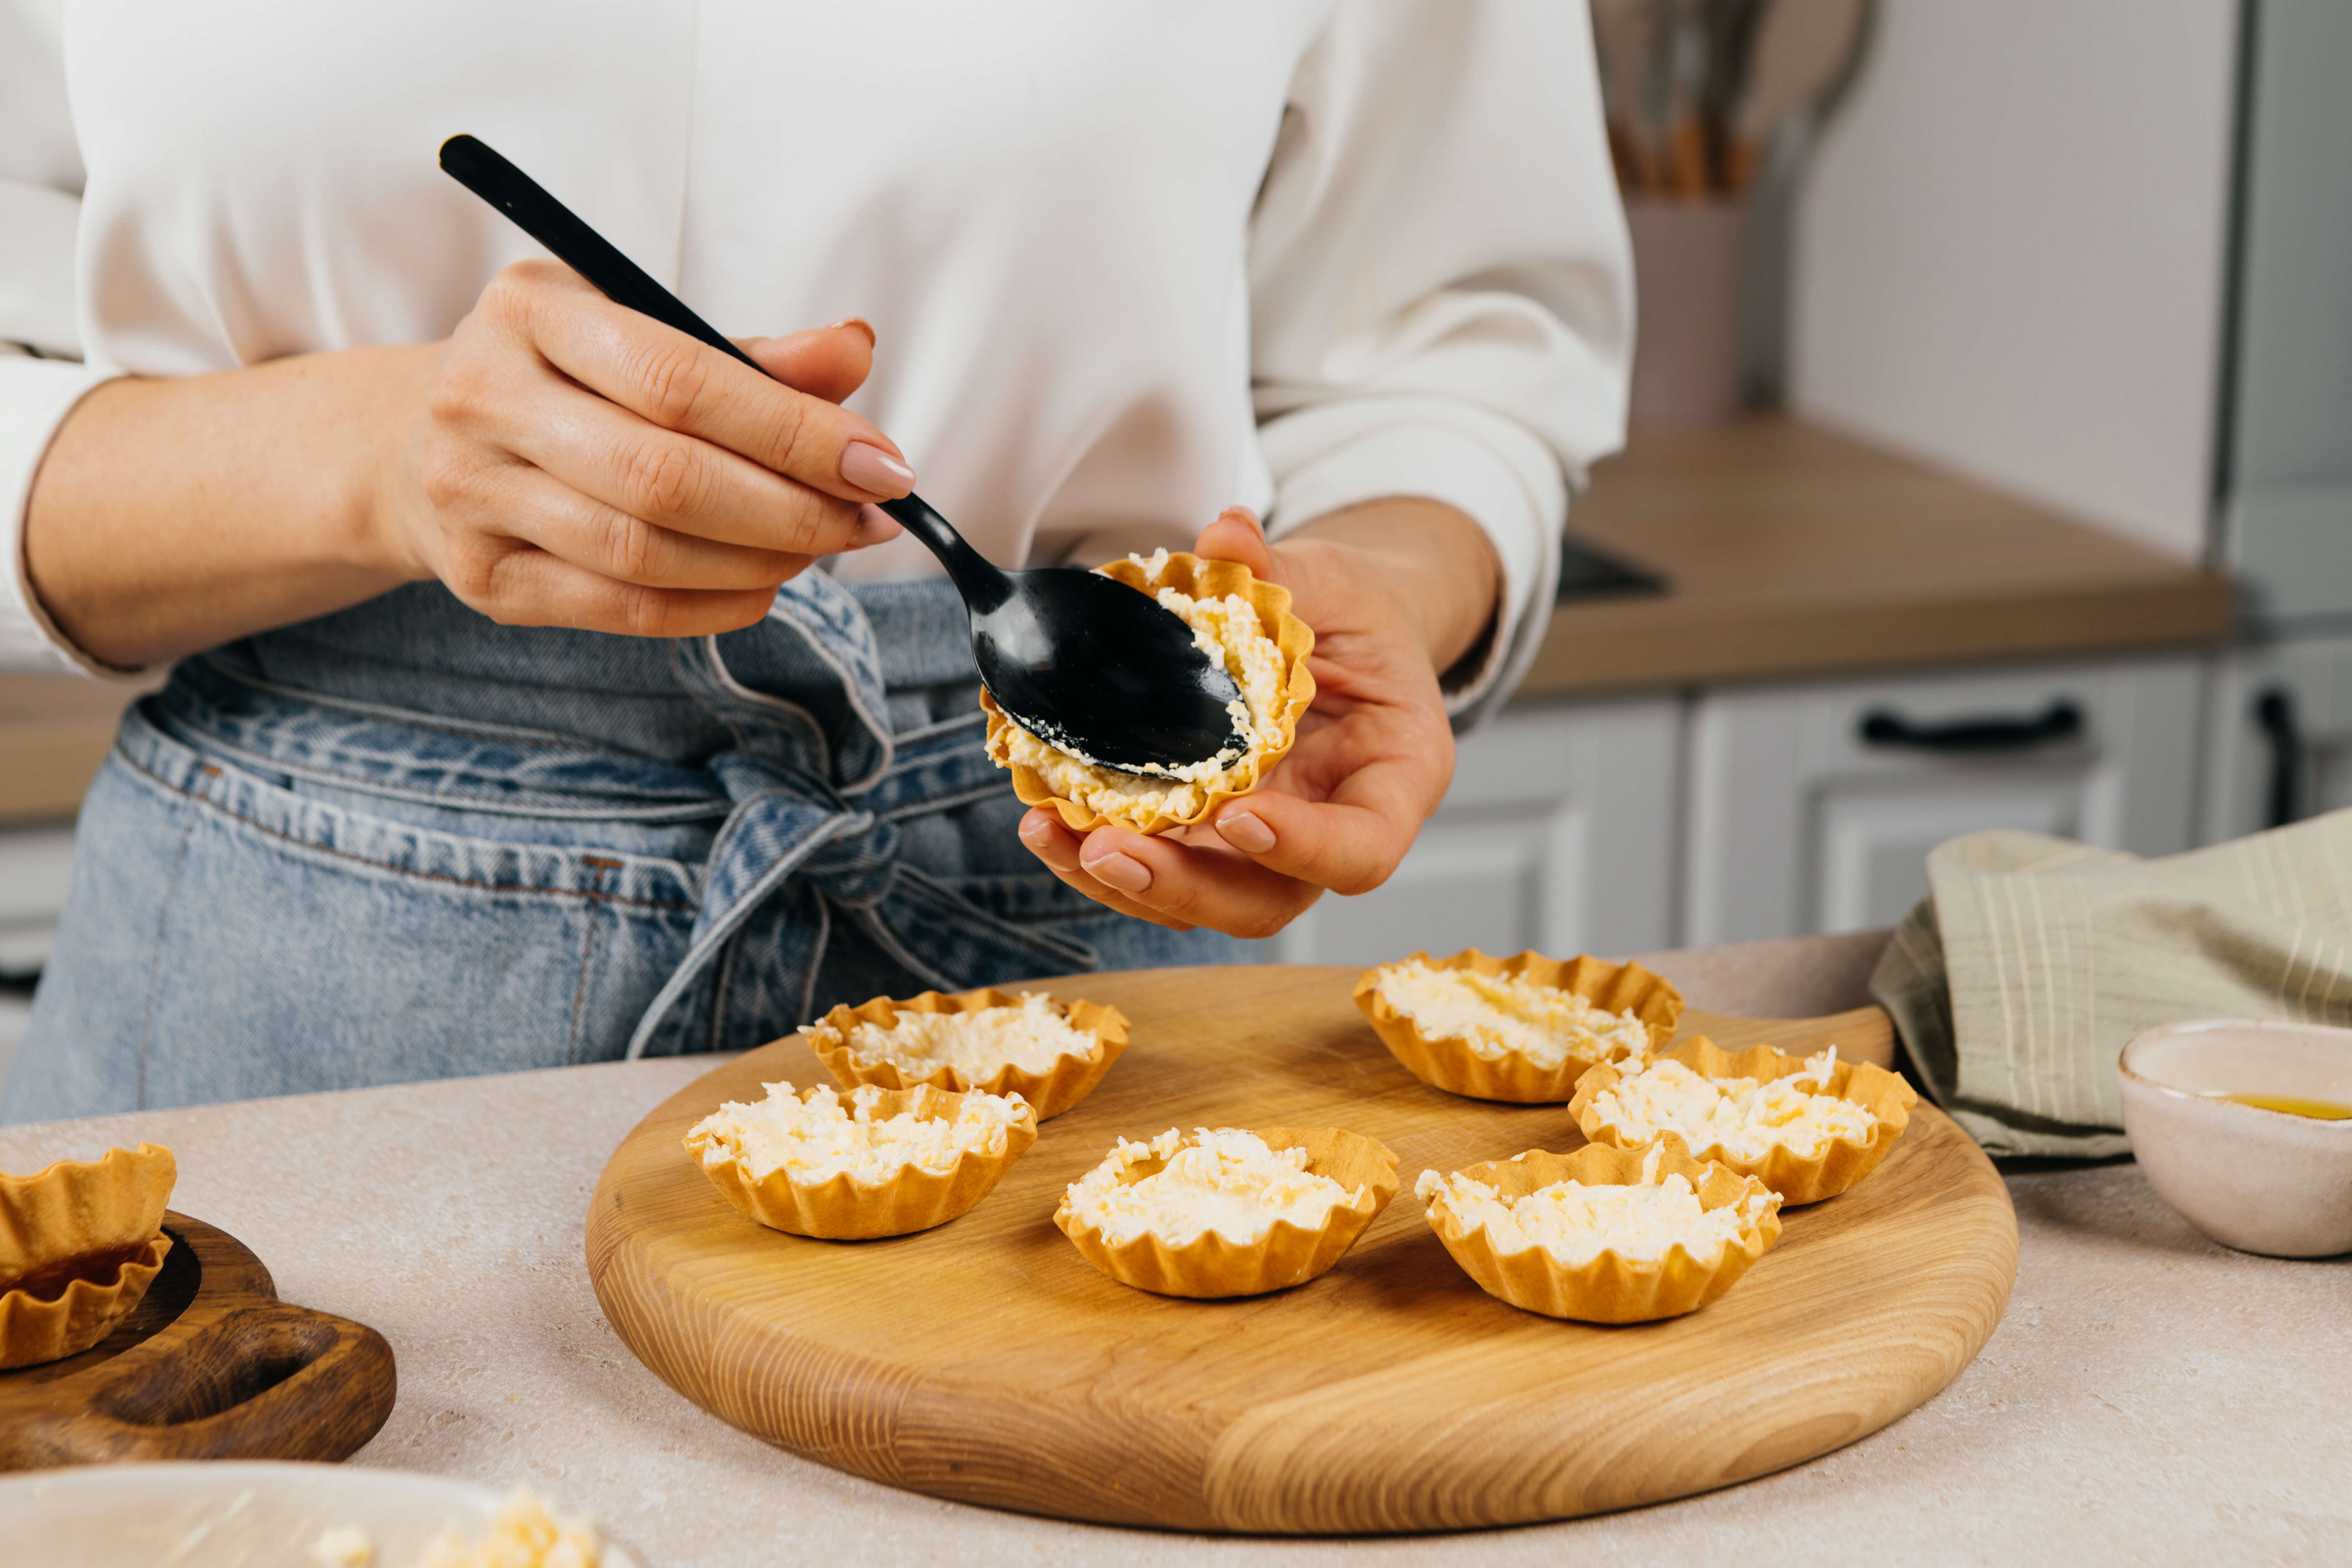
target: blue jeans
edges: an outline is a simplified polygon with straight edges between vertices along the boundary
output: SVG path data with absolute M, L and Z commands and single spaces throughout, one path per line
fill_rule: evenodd
M 1253 948 L 1209 931 L 1175 933 L 1105 910 L 1045 874 L 1015 838 L 1020 805 L 983 752 L 976 680 L 959 602 L 940 582 L 844 585 L 813 572 L 788 584 L 761 625 L 721 637 L 666 642 L 495 626 L 431 584 L 183 662 L 163 691 L 135 705 L 82 809 L 69 900 L 0 1118 L 20 1121 L 761 1044 L 840 1003 L 1107 968 L 1249 961 Z

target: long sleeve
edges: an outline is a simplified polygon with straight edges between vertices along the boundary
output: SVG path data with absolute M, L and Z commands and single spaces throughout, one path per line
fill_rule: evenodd
M 1447 700 L 1460 728 L 1498 707 L 1535 654 L 1555 589 L 1569 487 L 1622 441 L 1632 334 L 1631 255 L 1606 148 L 1586 8 L 1507 0 L 1342 0 L 1297 73 L 1250 235 L 1253 376 L 1262 448 L 1276 487 L 1269 530 L 1276 535 L 1343 505 L 1399 494 L 1439 499 L 1474 517 L 1492 539 L 1504 575 L 1499 622 L 1481 668 Z
M 22 527 L 32 482 L 57 427 L 88 390 L 109 377 L 74 362 L 81 352 L 75 317 L 74 261 L 81 170 L 67 113 L 54 5 L 0 2 L 0 668 L 56 673 L 113 674 L 79 655 L 52 626 L 29 591 L 24 568 Z

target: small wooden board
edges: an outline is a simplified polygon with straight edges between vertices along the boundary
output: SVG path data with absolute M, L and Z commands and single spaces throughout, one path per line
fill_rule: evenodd
M 1483 1293 L 1447 1256 L 1410 1191 L 1420 1172 L 1583 1142 L 1564 1109 L 1468 1101 L 1421 1085 L 1393 1061 L 1349 1001 L 1356 970 L 1269 967 L 1087 975 L 1036 987 L 1118 1006 L 1133 1023 L 1133 1045 L 1089 1100 L 1051 1122 L 994 1194 L 965 1217 L 927 1234 L 866 1243 L 815 1242 L 761 1228 L 731 1209 L 680 1147 L 686 1129 L 725 1100 L 756 1100 L 762 1080 L 829 1081 L 797 1038 L 752 1051 L 699 1079 L 649 1115 L 612 1157 L 592 1201 L 586 1238 L 591 1276 L 609 1321 L 643 1361 L 686 1396 L 748 1431 L 836 1468 L 944 1498 L 1070 1518 L 1192 1530 L 1353 1533 L 1488 1526 L 1596 1512 L 1703 1491 L 1796 1464 L 1876 1430 L 1944 1387 L 1987 1340 L 2006 1304 L 2017 1265 L 2016 1223 L 2004 1185 L 1974 1143 L 1927 1106 L 1878 1172 L 1845 1196 L 1787 1214 L 1784 1237 L 1724 1300 L 1685 1319 L 1614 1329 L 1525 1314 Z M 1169 1300 L 1118 1286 L 1089 1267 L 1049 1219 L 1065 1186 L 1101 1160 L 1117 1136 L 1149 1137 L 1171 1127 L 1328 1124 L 1378 1137 L 1397 1152 L 1404 1191 L 1332 1272 L 1293 1291 L 1223 1303 Z M 1683 1033 L 1886 1059 L 1888 1022 L 1876 1008 L 1815 1021 L 1759 1021 L 1687 1014 Z
M 241 1458 L 341 1460 L 367 1442 L 387 1419 L 395 1396 L 394 1357 L 382 1335 L 362 1324 L 278 1300 L 270 1275 L 247 1247 L 211 1225 L 167 1211 L 163 1227 L 174 1243 L 140 1305 L 96 1347 L 61 1361 L 0 1373 L 0 1471 L 120 1461 Z

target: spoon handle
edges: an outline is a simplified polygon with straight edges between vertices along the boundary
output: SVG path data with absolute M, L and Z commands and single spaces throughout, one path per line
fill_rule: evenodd
M 472 135 L 459 133 L 442 143 L 438 158 L 443 170 L 496 208 L 615 302 L 662 321 L 758 370 L 756 363 L 509 160 Z
M 438 158 L 443 170 L 499 210 L 613 300 L 678 330 L 766 374 L 750 357 L 517 166 L 477 137 L 459 133 L 442 143 Z M 935 509 L 912 494 L 880 505 L 939 558 L 971 609 L 984 614 L 1010 598 L 1013 590 L 1006 575 L 971 548 Z

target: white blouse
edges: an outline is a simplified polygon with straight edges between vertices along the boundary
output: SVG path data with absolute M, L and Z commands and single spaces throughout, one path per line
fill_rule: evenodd
M 1569 485 L 1622 439 L 1632 321 L 1628 248 L 1603 138 L 1588 16 L 1562 0 L 404 0 L 397 5 L 256 0 L 167 6 L 126 0 L 0 0 L 0 337 L 57 358 L 0 356 L 0 666 L 101 672 L 55 633 L 26 589 L 19 535 L 34 468 L 74 401 L 110 374 L 185 375 L 307 352 L 437 339 L 450 332 L 496 269 L 538 247 L 436 167 L 440 141 L 470 131 L 509 156 L 725 332 L 772 334 L 860 314 L 880 332 L 874 376 L 850 404 L 903 446 L 925 496 L 1000 563 L 1052 561 L 1096 528 L 1147 524 L 1181 544 L 1228 503 L 1258 508 L 1275 532 L 1378 496 L 1430 496 L 1467 511 L 1493 537 L 1507 583 L 1499 637 L 1456 710 L 1506 692 L 1543 632 Z M 835 562 L 843 576 L 912 576 L 936 568 L 910 538 Z

